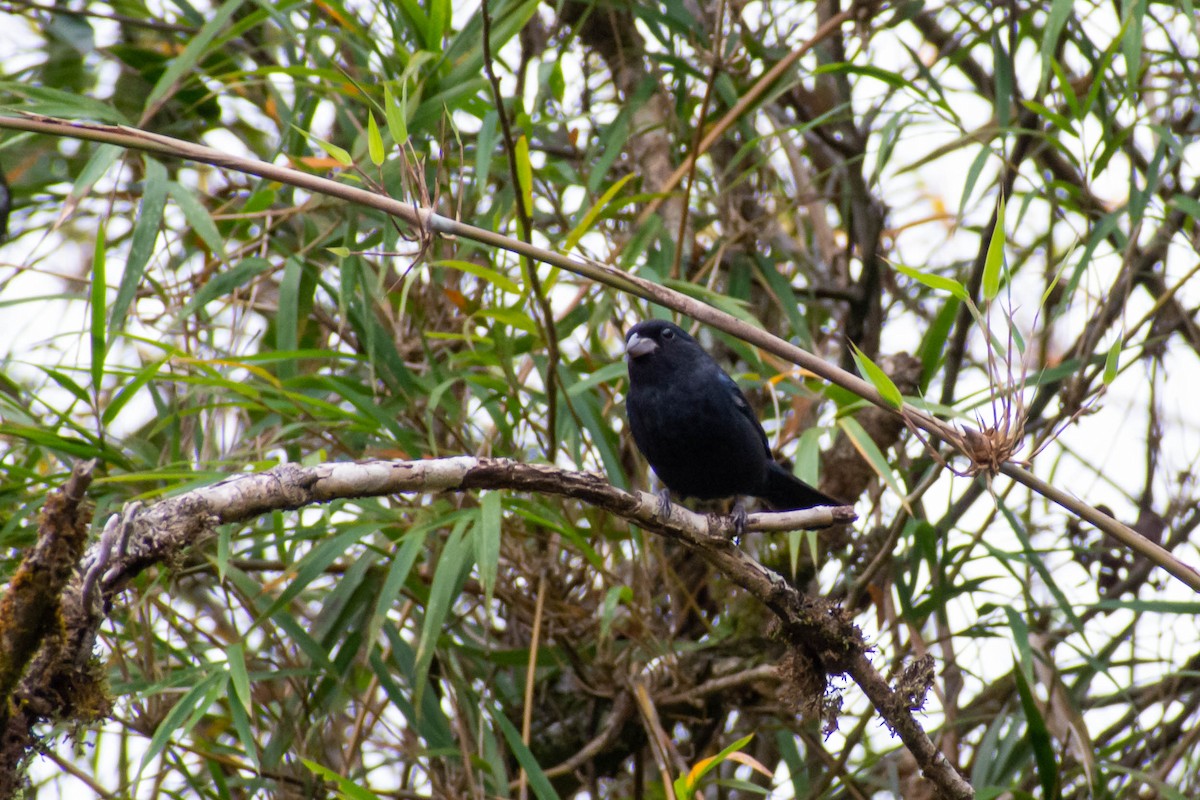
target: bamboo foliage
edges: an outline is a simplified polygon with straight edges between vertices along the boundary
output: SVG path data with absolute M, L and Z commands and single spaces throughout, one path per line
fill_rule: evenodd
M 1200 193 L 1196 164 L 1196 22 L 1189 3 L 909 4 L 411 2 L 9 3 L 0 48 L 0 545 L 3 791 L 110 796 L 594 797 L 1197 797 L 1196 483 L 1195 479 L 1196 268 Z M 620 334 L 638 319 L 671 313 L 691 328 L 754 399 L 777 455 L 857 511 L 762 523 L 735 543 L 722 516 L 655 517 L 651 478 L 625 430 Z

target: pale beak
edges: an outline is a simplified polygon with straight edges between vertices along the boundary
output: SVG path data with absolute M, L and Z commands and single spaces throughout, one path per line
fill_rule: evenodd
M 658 349 L 658 344 L 652 339 L 635 333 L 630 335 L 626 343 L 625 353 L 628 359 L 637 358 L 653 352 Z

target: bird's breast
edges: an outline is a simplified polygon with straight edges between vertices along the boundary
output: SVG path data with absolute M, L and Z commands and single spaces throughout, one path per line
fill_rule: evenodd
M 681 382 L 672 384 L 633 387 L 627 399 L 627 412 L 634 439 L 661 481 L 673 491 L 686 496 L 708 499 L 756 493 L 764 483 L 768 460 L 756 425 L 736 407 L 733 397 L 724 387 L 713 383 L 701 384 Z

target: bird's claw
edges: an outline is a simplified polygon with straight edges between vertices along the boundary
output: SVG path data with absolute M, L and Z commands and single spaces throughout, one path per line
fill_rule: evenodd
M 140 501 L 132 501 L 124 506 L 119 513 L 114 514 L 108 519 L 97 547 L 95 561 L 86 568 L 81 589 L 81 599 L 83 607 L 91 611 L 94 593 L 109 579 L 115 567 L 109 567 L 114 560 L 125 556 L 135 522 L 143 507 Z M 109 606 L 106 601 L 104 612 L 108 614 Z
M 671 511 L 670 490 L 664 487 L 657 493 L 658 501 L 657 516 L 664 521 L 670 518 Z
M 740 500 L 735 503 L 730 515 L 734 526 L 735 537 L 739 538 L 745 534 L 748 522 L 748 514 L 742 502 Z

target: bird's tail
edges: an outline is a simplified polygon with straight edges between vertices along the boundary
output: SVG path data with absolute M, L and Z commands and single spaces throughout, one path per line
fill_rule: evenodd
M 775 510 L 797 510 L 820 506 L 839 506 L 845 504 L 820 492 L 797 478 L 784 467 L 776 463 L 772 463 L 768 471 L 765 491 L 761 497 Z

